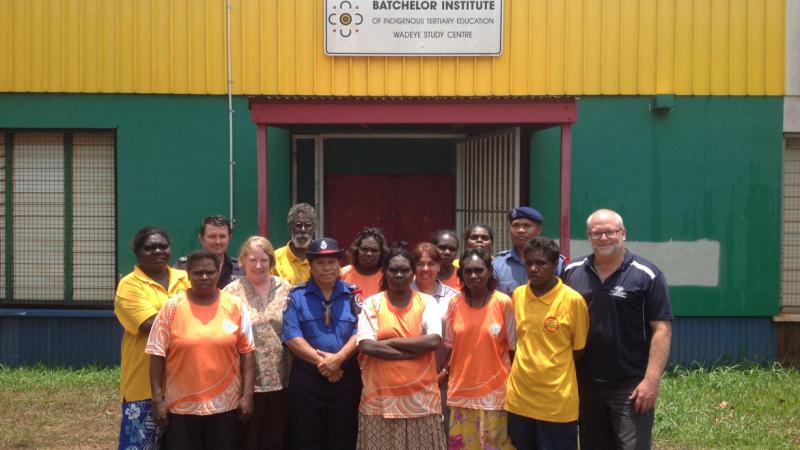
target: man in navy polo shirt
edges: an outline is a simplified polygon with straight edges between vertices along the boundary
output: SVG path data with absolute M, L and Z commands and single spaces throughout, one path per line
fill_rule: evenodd
M 593 251 L 592 255 L 576 259 L 566 266 L 563 277 L 565 283 L 583 295 L 589 306 L 590 324 L 587 342 L 583 355 L 577 362 L 580 404 L 579 431 L 581 449 L 650 449 L 655 404 L 658 396 L 661 377 L 667 361 L 670 347 L 672 314 L 667 285 L 663 274 L 655 265 L 625 249 L 626 230 L 620 215 L 612 210 L 601 209 L 591 214 L 587 221 L 587 232 Z
M 499 252 L 492 262 L 494 275 L 498 282 L 497 289 L 510 296 L 516 288 L 528 283 L 528 278 L 523 257 L 523 250 L 528 242 L 533 238 L 539 236 L 542 228 L 543 216 L 539 211 L 531 207 L 525 206 L 511 209 L 508 213 L 509 231 L 513 248 Z M 563 267 L 564 257 L 559 256 L 555 275 L 560 275 Z

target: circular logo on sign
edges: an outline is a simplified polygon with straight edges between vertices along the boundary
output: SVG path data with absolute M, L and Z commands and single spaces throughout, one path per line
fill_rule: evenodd
M 346 38 L 350 37 L 354 30 L 357 34 L 359 31 L 359 27 L 364 21 L 363 15 L 358 12 L 360 6 L 352 4 L 349 0 L 342 0 L 338 6 L 338 11 L 336 5 L 332 5 L 328 13 L 327 21 L 330 26 L 330 30 L 333 34 L 338 33 L 341 37 Z M 351 12 L 344 12 L 346 10 Z
M 492 323 L 489 327 L 489 333 L 493 336 L 497 336 L 499 335 L 501 330 L 501 326 L 497 323 Z
M 544 326 L 545 330 L 551 333 L 556 332 L 560 327 L 560 325 L 558 321 L 555 317 L 551 316 L 548 317 L 544 319 Z

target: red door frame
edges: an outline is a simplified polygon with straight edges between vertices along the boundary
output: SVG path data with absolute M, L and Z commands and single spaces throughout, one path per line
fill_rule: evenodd
M 555 126 L 561 126 L 561 174 L 559 235 L 562 253 L 569 258 L 570 251 L 570 198 L 571 176 L 571 125 L 577 121 L 577 100 L 571 97 L 519 98 L 469 98 L 423 99 L 383 98 L 379 99 L 270 97 L 266 98 L 254 97 L 250 99 L 251 118 L 257 126 L 258 196 L 258 219 L 259 235 L 268 236 L 268 211 L 267 126 L 281 127 L 299 125 L 380 125 L 384 124 L 407 125 L 439 124 L 456 125 L 484 125 L 489 124 L 523 126 L 532 126 L 540 129 Z

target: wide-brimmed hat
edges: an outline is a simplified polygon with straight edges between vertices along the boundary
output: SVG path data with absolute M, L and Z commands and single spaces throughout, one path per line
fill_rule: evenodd
M 344 255 L 344 250 L 340 248 L 338 242 L 331 238 L 324 238 L 317 239 L 312 242 L 306 252 L 306 256 L 310 259 L 319 256 L 336 256 L 340 258 Z

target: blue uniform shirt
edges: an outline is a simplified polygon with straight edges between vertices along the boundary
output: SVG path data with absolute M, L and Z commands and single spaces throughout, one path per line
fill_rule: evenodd
M 357 317 L 351 307 L 350 300 L 351 293 L 347 284 L 340 280 L 336 282 L 331 298 L 331 326 L 324 325 L 324 309 L 323 305 L 324 297 L 313 279 L 295 286 L 290 292 L 286 309 L 283 315 L 283 328 L 281 340 L 283 342 L 299 337 L 304 338 L 313 348 L 330 353 L 337 353 L 356 332 Z
M 520 255 L 512 248 L 512 249 L 499 252 L 492 262 L 494 275 L 498 282 L 497 289 L 510 296 L 516 288 L 527 283 L 528 279 L 524 261 Z M 564 257 L 560 255 L 555 275 L 560 275 L 563 267 Z

